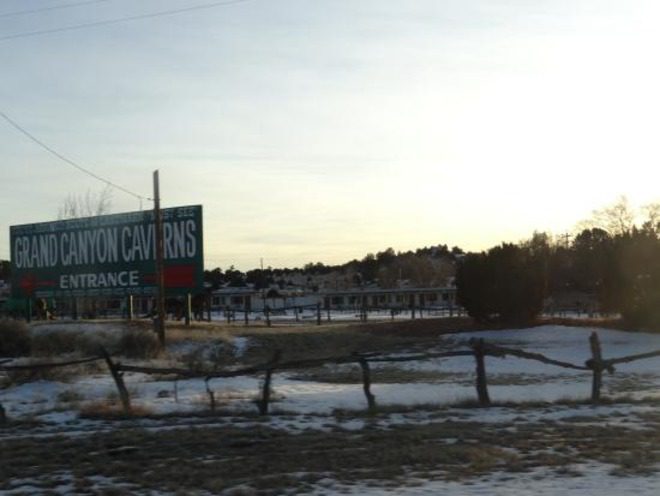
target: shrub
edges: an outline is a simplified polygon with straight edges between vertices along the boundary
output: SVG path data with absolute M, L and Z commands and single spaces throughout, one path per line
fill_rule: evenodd
M 156 335 L 151 331 L 131 329 L 123 332 L 117 347 L 119 352 L 129 358 L 155 358 L 160 354 L 161 348 Z
M 100 362 L 89 363 L 71 366 L 20 370 L 14 370 L 6 372 L 6 385 L 16 385 L 39 381 L 73 382 L 82 376 L 87 376 L 107 371 L 105 365 Z M 29 361 L 24 364 L 28 365 Z
M 153 415 L 153 411 L 146 406 L 140 405 L 132 405 L 128 414 L 123 410 L 122 405 L 111 399 L 87 403 L 80 408 L 80 418 L 111 420 L 117 420 L 143 417 L 147 417 Z
M 57 401 L 63 403 L 78 403 L 84 399 L 83 395 L 75 389 L 69 389 L 59 392 L 57 396 Z
M 79 339 L 79 334 L 71 331 L 59 331 L 57 332 L 47 332 L 43 333 L 35 332 L 33 340 L 32 352 L 34 356 L 57 356 L 69 354 L 78 351 Z
M 6 319 L 0 320 L 0 356 L 13 357 L 29 355 L 31 350 L 31 339 L 29 330 L 25 322 Z

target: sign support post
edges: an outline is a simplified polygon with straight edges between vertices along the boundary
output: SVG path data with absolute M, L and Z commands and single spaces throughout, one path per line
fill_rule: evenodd
M 157 169 L 153 174 L 154 204 L 154 212 L 156 251 L 156 307 L 155 330 L 158 336 L 161 346 L 165 346 L 165 308 L 164 257 L 163 228 L 162 215 L 160 207 L 159 180 L 159 172 Z

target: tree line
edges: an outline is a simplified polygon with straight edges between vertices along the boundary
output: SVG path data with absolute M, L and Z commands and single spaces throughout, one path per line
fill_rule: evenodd
M 583 223 L 577 235 L 570 240 L 566 237 L 555 239 L 544 233 L 535 233 L 531 239 L 518 243 L 505 243 L 480 253 L 468 253 L 457 267 L 456 281 L 458 301 L 474 319 L 484 322 L 497 322 L 505 324 L 523 324 L 531 322 L 543 309 L 548 299 L 570 292 L 586 295 L 595 302 L 600 312 L 620 314 L 627 325 L 638 327 L 660 329 L 660 203 L 644 207 L 641 217 L 632 209 L 624 197 L 613 205 L 595 212 L 592 218 Z
M 326 276 L 335 279 L 339 278 L 346 284 L 354 287 L 376 284 L 382 288 L 395 287 L 403 279 L 411 285 L 423 286 L 446 285 L 448 280 L 454 277 L 456 259 L 465 253 L 458 247 L 449 248 L 446 244 L 439 245 L 406 251 L 396 251 L 391 247 L 376 253 L 370 253 L 361 259 L 355 259 L 343 264 L 330 265 L 319 262 L 310 262 L 301 267 L 289 268 L 257 268 L 243 272 L 232 266 L 223 271 L 220 267 L 205 271 L 205 279 L 214 289 L 223 286 L 244 287 L 249 285 L 258 289 L 275 287 L 298 286 L 295 281 L 302 278 L 309 289 L 318 289 L 318 280 Z

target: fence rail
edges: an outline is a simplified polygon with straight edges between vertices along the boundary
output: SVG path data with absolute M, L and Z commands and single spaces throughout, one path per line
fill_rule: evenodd
M 270 328 L 273 324 L 274 317 L 281 317 L 284 311 L 288 321 L 303 321 L 315 320 L 318 326 L 324 321 L 329 322 L 337 318 L 337 313 L 344 314 L 354 314 L 355 320 L 365 322 L 376 313 L 382 314 L 384 312 L 389 315 L 390 319 L 394 320 L 396 316 L 404 313 L 409 314 L 409 319 L 413 320 L 430 316 L 444 316 L 448 317 L 461 316 L 465 314 L 463 308 L 457 305 L 446 304 L 440 305 L 362 305 L 339 307 L 328 307 L 319 303 L 276 307 L 267 307 L 262 310 L 255 311 L 244 307 L 234 307 L 230 306 L 215 308 L 215 311 L 221 311 L 227 324 L 241 321 L 248 326 L 250 322 L 263 321 Z M 286 312 L 292 311 L 293 315 L 289 316 Z M 305 315 L 304 311 L 308 311 L 312 313 Z M 376 316 L 382 319 L 382 315 Z
M 476 381 L 475 385 L 479 404 L 485 408 L 491 404 L 488 387 L 485 358 L 487 356 L 502 358 L 509 356 L 538 362 L 563 368 L 592 372 L 592 385 L 591 400 L 595 405 L 601 400 L 602 374 L 605 370 L 614 373 L 614 365 L 652 358 L 660 356 L 660 350 L 645 353 L 606 359 L 602 358 L 601 344 L 597 333 L 593 332 L 589 338 L 592 356 L 581 365 L 553 359 L 539 353 L 506 347 L 488 343 L 483 339 L 471 339 L 467 344 L 469 349 L 440 352 L 419 353 L 397 356 L 388 355 L 383 352 L 355 353 L 349 355 L 298 360 L 281 361 L 281 351 L 277 350 L 268 362 L 243 368 L 219 370 L 199 370 L 171 367 L 159 367 L 125 364 L 118 361 L 113 361 L 112 357 L 105 349 L 101 348 L 99 355 L 75 360 L 13 365 L 6 360 L 0 361 L 0 371 L 6 372 L 65 367 L 104 360 L 108 367 L 117 387 L 124 411 L 129 414 L 131 410 L 130 397 L 124 382 L 124 373 L 138 373 L 150 375 L 173 376 L 172 380 L 204 378 L 210 399 L 211 409 L 215 408 L 215 396 L 209 385 L 210 380 L 264 374 L 260 397 L 257 403 L 260 414 L 267 415 L 269 405 L 272 376 L 277 371 L 281 372 L 313 368 L 329 364 L 340 364 L 355 363 L 361 367 L 363 387 L 369 411 L 376 410 L 376 397 L 371 391 L 371 372 L 370 363 L 406 362 L 471 356 L 475 357 L 476 371 Z M 0 423 L 6 422 L 5 410 L 0 403 Z

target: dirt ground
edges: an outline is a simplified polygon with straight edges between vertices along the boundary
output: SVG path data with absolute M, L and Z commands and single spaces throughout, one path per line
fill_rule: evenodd
M 7 491 L 16 487 L 17 481 L 30 480 L 41 493 L 56 489 L 66 482 L 70 484 L 71 494 L 131 494 L 163 491 L 179 494 L 219 493 L 233 488 L 242 491 L 227 494 L 305 494 L 327 479 L 344 484 L 359 482 L 381 487 L 405 489 L 413 478 L 466 482 L 496 472 L 501 475 L 529 472 L 541 466 L 551 469 L 557 477 L 575 475 L 580 463 L 595 462 L 610 464 L 612 475 L 623 477 L 654 472 L 660 459 L 660 417 L 657 413 L 645 414 L 643 430 L 611 425 L 597 414 L 568 418 L 561 422 L 522 422 L 528 409 L 539 406 L 516 406 L 520 420 L 505 425 L 448 419 L 448 410 L 427 410 L 429 421 L 384 427 L 380 422 L 396 412 L 391 411 L 364 417 L 367 426 L 357 432 L 334 426 L 326 431 L 310 430 L 294 434 L 271 426 L 268 421 L 257 418 L 225 419 L 221 417 L 161 419 L 155 428 L 141 428 L 131 421 L 116 421 L 112 430 L 86 435 L 55 434 L 46 438 L 18 435 L 5 437 L 0 455 L 0 490 Z M 110 487 L 99 486 L 99 479 L 113 481 Z M 405 416 L 420 413 L 402 410 L 399 414 Z

